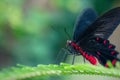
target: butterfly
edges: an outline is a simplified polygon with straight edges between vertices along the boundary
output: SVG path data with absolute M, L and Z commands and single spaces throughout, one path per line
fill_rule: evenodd
M 93 9 L 89 8 L 84 10 L 78 18 L 76 22 L 74 27 L 73 36 L 71 40 L 67 40 L 66 48 L 69 53 L 70 54 L 74 55 L 72 64 L 73 62 L 74 64 L 74 59 L 76 55 L 81 55 L 92 64 L 95 65 L 97 64 L 97 59 L 99 62 L 99 63 L 106 67 L 109 67 L 108 63 L 106 62 L 110 61 L 113 66 L 115 66 L 115 62 L 120 61 L 120 59 L 116 56 L 120 53 L 115 50 L 115 45 L 111 44 L 109 40 L 108 39 L 113 32 L 116 28 L 120 22 L 120 7 L 118 7 L 113 9 L 112 9 L 108 11 L 99 17 L 97 17 L 97 15 L 95 11 Z

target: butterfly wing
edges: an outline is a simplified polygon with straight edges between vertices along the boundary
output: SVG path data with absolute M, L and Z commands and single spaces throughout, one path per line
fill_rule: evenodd
M 88 27 L 81 35 L 83 35 L 79 37 L 78 35 L 79 41 L 82 40 L 80 38 L 91 36 L 98 36 L 102 38 L 108 39 L 109 37 L 113 32 L 116 28 L 120 22 L 120 7 L 116 7 L 118 8 L 115 8 L 107 12 L 98 18 L 95 20 L 97 21 L 95 21 L 90 25 Z
M 95 53 L 93 55 L 97 57 L 101 64 L 105 66 L 105 65 L 108 59 L 109 60 L 110 60 L 113 65 L 114 65 L 117 60 L 120 60 L 117 57 L 118 53 L 113 49 L 115 48 L 109 48 L 110 43 L 109 42 L 107 39 L 109 38 L 109 37 L 113 32 L 116 28 L 120 22 L 120 7 L 116 7 L 118 8 L 115 8 L 107 12 L 100 17 L 87 28 L 84 32 L 83 34 L 82 32 L 82 36 L 81 41 L 79 38 L 79 42 L 78 42 L 80 46 L 81 46 L 86 50 L 90 52 L 91 52 Z M 113 53 L 112 51 L 114 51 L 114 55 Z
M 86 30 L 86 29 L 88 26 L 89 25 L 92 23 L 93 23 L 93 20 L 94 22 L 97 16 L 96 12 L 92 9 L 90 8 L 88 8 L 84 10 L 81 14 L 81 16 L 80 14 L 77 20 L 74 28 L 73 37 L 73 41 L 76 42 L 78 41 L 78 35 L 80 38 L 81 34 L 82 33 Z

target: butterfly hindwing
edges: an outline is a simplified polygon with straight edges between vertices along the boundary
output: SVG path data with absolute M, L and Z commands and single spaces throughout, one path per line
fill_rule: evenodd
M 105 54 L 109 52 L 104 51 L 106 52 L 101 51 L 97 51 L 96 53 L 96 57 L 97 57 L 99 62 L 104 66 L 108 67 L 107 61 L 110 61 L 113 66 L 115 66 L 115 64 L 118 59 L 116 55 L 118 54 L 119 53 L 115 51 L 115 54 L 114 52 L 115 55 L 107 54 Z

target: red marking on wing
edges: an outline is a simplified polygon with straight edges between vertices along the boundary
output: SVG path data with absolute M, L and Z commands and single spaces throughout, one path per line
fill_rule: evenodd
M 113 66 L 116 62 L 116 59 L 113 59 L 112 62 Z
M 107 67 L 108 67 L 108 66 L 107 62 L 104 66 Z
M 101 54 L 98 50 L 97 53 L 99 56 Z
M 103 43 L 106 44 L 107 40 L 104 40 Z
M 114 49 L 113 51 L 111 51 L 112 56 L 115 52 Z
M 111 43 L 108 47 L 108 48 L 112 48 L 112 47 Z
M 99 39 L 99 37 L 96 37 L 97 42 Z

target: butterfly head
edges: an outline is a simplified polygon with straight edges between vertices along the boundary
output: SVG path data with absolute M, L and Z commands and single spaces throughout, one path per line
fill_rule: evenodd
M 67 40 L 67 45 L 69 45 L 73 42 L 71 40 Z
M 79 52 L 76 50 L 74 46 L 75 46 L 75 43 L 71 40 L 67 40 L 66 46 L 67 50 L 72 54 L 77 53 Z

